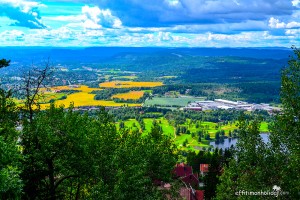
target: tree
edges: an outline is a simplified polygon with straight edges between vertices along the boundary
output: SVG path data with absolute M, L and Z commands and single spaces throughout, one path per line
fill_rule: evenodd
M 216 199 L 226 199 L 247 198 L 242 196 L 236 196 L 235 191 L 245 190 L 246 191 L 267 191 L 271 190 L 273 185 L 268 185 L 267 180 L 265 176 L 271 175 L 266 166 L 266 161 L 265 157 L 267 152 L 266 147 L 259 134 L 260 121 L 256 119 L 252 121 L 247 120 L 242 116 L 239 120 L 239 139 L 236 146 L 236 150 L 233 157 L 229 163 L 229 167 L 225 167 L 224 172 L 220 178 L 220 183 L 217 188 L 217 194 Z
M 114 162 L 116 171 L 116 181 L 113 186 L 112 199 L 166 199 L 163 195 L 163 191 L 158 191 L 155 185 L 153 185 L 153 181 L 156 180 L 167 182 L 172 181 L 171 172 L 176 163 L 177 159 L 176 148 L 172 141 L 168 136 L 164 135 L 159 125 L 154 124 L 151 131 L 147 136 L 144 137 L 137 133 L 133 133 L 123 132 L 119 141 L 120 146 L 117 148 Z
M 300 176 L 299 161 L 300 149 L 299 151 L 300 115 L 300 51 L 293 46 L 295 55 L 288 61 L 288 66 L 282 70 L 281 83 L 281 100 L 283 107 L 282 111 L 276 115 L 275 120 L 271 128 L 270 139 L 269 143 L 265 144 L 259 136 L 259 120 L 252 121 L 241 119 L 239 123 L 239 139 L 237 143 L 237 147 L 233 157 L 229 162 L 229 166 L 224 169 L 224 173 L 221 177 L 221 182 L 217 188 L 217 199 L 246 199 L 246 196 L 235 196 L 232 191 L 246 190 L 249 191 L 270 191 L 274 185 L 279 186 L 283 192 L 289 192 L 288 196 L 282 196 L 282 199 L 299 199 L 300 181 L 299 183 Z M 256 199 L 266 199 L 266 196 L 256 196 Z M 274 196 L 269 196 L 269 198 L 274 198 Z
M 2 59 L 0 61 L 0 68 L 6 67 L 9 66 L 10 62 L 10 60 Z
M 123 129 L 117 132 L 113 118 L 106 112 L 104 108 L 101 108 L 96 117 L 90 117 L 86 114 L 73 111 L 72 104 L 66 112 L 64 107 L 56 107 L 52 104 L 50 108 L 44 111 L 36 112 L 32 121 L 24 121 L 24 126 L 22 134 L 22 143 L 26 157 L 23 162 L 24 168 L 22 175 L 25 185 L 24 190 L 25 194 L 24 198 L 33 199 L 125 199 L 163 199 L 163 193 L 153 184 L 154 180 L 159 180 L 167 182 L 172 181 L 170 173 L 174 166 L 177 160 L 176 149 L 171 139 L 163 134 L 161 128 L 157 123 L 153 126 L 152 130 L 146 137 L 137 132 L 129 132 Z
M 272 151 L 274 154 L 274 158 L 278 166 L 276 170 L 278 178 L 278 183 L 283 191 L 288 191 L 292 194 L 288 196 L 296 199 L 299 198 L 300 184 L 300 171 L 299 167 L 300 163 L 300 124 L 300 63 L 300 50 L 293 46 L 294 54 L 288 62 L 288 66 L 282 70 L 281 77 L 281 101 L 283 109 L 282 109 L 281 113 L 276 116 L 275 121 L 271 129 L 272 133 L 270 136 L 270 140 L 272 144 Z
M 186 147 L 188 143 L 188 140 L 186 138 L 184 142 L 183 141 L 183 146 Z
M 126 128 L 125 127 L 125 125 L 123 121 L 122 120 L 119 124 L 119 128 L 122 129 Z
M 215 137 L 216 143 L 219 143 L 220 137 L 220 132 L 218 130 L 215 134 Z
M 20 178 L 21 167 L 20 162 L 22 158 L 21 153 L 17 146 L 17 140 L 19 135 L 16 129 L 17 116 L 16 108 L 15 104 L 11 98 L 11 92 L 0 89 L 0 153 L 0 199 L 20 199 L 22 191 L 22 181 Z
M 205 139 L 206 140 L 210 140 L 210 134 L 208 133 L 206 133 L 204 137 Z
M 105 188 L 110 182 L 114 172 L 112 169 L 113 164 L 112 160 L 114 156 L 109 156 L 116 149 L 117 139 L 116 129 L 112 120 L 103 109 L 99 111 L 96 118 L 90 118 L 87 114 L 82 115 L 73 111 L 72 106 L 65 112 L 63 107 L 56 107 L 52 104 L 50 108 L 42 112 L 38 112 L 31 121 L 24 121 L 22 142 L 25 158 L 23 163 L 24 167 L 24 172 L 22 175 L 25 185 L 24 190 L 26 198 L 33 199 L 37 198 L 42 199 L 56 199 L 60 198 L 67 199 L 72 199 L 83 198 L 89 195 L 96 188 L 101 184 Z M 75 189 L 70 191 L 70 187 Z
M 210 158 L 209 165 L 208 173 L 204 176 L 204 183 L 205 199 L 213 199 L 214 196 L 215 198 L 217 184 L 219 183 L 219 179 L 217 178 L 221 175 L 221 171 L 223 164 L 223 160 L 222 158 L 223 156 L 221 152 L 217 147 L 214 152 Z
M 24 117 L 26 117 L 31 121 L 34 116 L 34 113 L 39 110 L 40 106 L 38 105 L 45 99 L 44 90 L 48 88 L 49 83 L 51 79 L 52 70 L 52 66 L 50 65 L 50 61 L 48 60 L 43 68 L 32 66 L 28 71 L 23 74 L 23 82 L 19 89 L 17 87 L 17 91 L 22 99 L 24 99 L 23 113 Z
M 19 134 L 16 130 L 18 115 L 16 105 L 12 99 L 12 91 L 6 91 L 0 87 L 0 199 L 20 199 L 22 191 L 22 181 L 20 178 L 21 167 L 20 162 L 22 158 L 21 153 L 18 148 L 17 143 L 18 138 Z M 2 59 L 0 62 L 0 68 L 9 66 L 9 61 Z

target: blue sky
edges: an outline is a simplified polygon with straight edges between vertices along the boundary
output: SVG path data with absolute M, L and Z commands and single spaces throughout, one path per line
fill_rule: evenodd
M 300 46 L 300 0 L 43 0 L 0 0 L 0 46 L 57 46 L 61 47 L 112 46 L 156 46 L 179 47 L 288 47 L 292 45 Z

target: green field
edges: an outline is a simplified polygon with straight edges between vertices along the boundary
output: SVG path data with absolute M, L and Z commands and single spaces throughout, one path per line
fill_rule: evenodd
M 154 97 L 145 101 L 144 106 L 149 106 L 158 105 L 162 107 L 173 107 L 171 106 L 178 107 L 182 107 L 186 106 L 189 102 L 200 101 L 206 99 L 202 97 L 192 97 L 188 96 L 190 97 L 180 97 L 176 98 L 170 97 Z
M 215 133 L 219 130 L 224 130 L 227 137 L 229 133 L 228 132 L 238 128 L 236 127 L 237 122 L 233 122 L 226 125 L 222 125 L 217 123 L 209 122 L 200 122 L 199 128 L 196 128 L 196 124 L 191 124 L 189 119 L 185 123 L 178 126 L 182 127 L 185 126 L 190 132 L 190 134 L 185 134 L 181 133 L 180 135 L 176 135 L 174 126 L 170 125 L 168 121 L 165 118 L 161 117 L 156 119 L 151 118 L 147 118 L 143 119 L 145 124 L 145 130 L 142 132 L 141 131 L 141 127 L 137 120 L 133 119 L 126 120 L 124 123 L 126 128 L 131 131 L 136 130 L 141 132 L 142 134 L 148 134 L 152 129 L 154 119 L 162 128 L 164 134 L 168 135 L 173 138 L 175 143 L 179 149 L 186 150 L 198 151 L 202 148 L 205 147 L 205 148 L 209 147 L 209 143 L 215 139 Z M 198 142 L 198 136 L 196 133 L 202 129 L 209 133 L 211 140 L 206 140 L 203 138 L 201 138 L 201 142 Z M 268 122 L 261 122 L 260 132 L 268 132 Z M 184 148 L 183 144 L 186 139 L 188 142 Z M 116 123 L 117 128 L 119 128 L 119 123 Z

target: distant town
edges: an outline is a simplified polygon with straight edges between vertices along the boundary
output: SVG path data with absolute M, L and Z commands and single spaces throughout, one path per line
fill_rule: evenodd
M 180 109 L 185 110 L 191 110 L 198 111 L 213 110 L 222 109 L 227 110 L 232 109 L 239 110 L 252 111 L 259 110 L 263 110 L 267 111 L 271 113 L 275 111 L 280 111 L 280 107 L 274 107 L 269 104 L 263 103 L 258 104 L 245 102 L 246 101 L 233 101 L 221 99 L 215 99 L 214 101 L 210 100 L 202 101 L 197 101 L 190 103 L 186 106 Z

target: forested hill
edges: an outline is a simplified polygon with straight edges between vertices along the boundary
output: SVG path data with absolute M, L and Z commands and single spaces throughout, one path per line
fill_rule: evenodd
M 114 47 L 74 48 L 66 48 L 18 47 L 2 47 L 0 50 L 0 57 L 12 60 L 11 64 L 12 68 L 3 69 L 0 78 L 5 82 L 12 82 L 6 77 L 21 77 L 23 72 L 33 64 L 39 66 L 43 66 L 45 60 L 50 60 L 51 64 L 59 68 L 64 67 L 63 71 L 57 71 L 55 77 L 61 77 L 74 83 L 80 80 L 86 83 L 93 83 L 93 86 L 98 85 L 104 77 L 111 76 L 125 72 L 133 75 L 136 77 L 135 81 L 162 81 L 168 88 L 163 88 L 162 92 L 166 92 L 169 90 L 175 90 L 180 92 L 191 91 L 190 95 L 199 96 L 210 96 L 210 98 L 225 98 L 233 100 L 244 100 L 258 103 L 279 102 L 280 71 L 282 67 L 286 66 L 289 54 L 291 54 L 291 50 L 286 48 L 136 48 Z M 100 75 L 101 80 L 97 79 Z
M 287 58 L 291 53 L 290 49 L 286 48 L 162 48 L 130 47 L 103 47 L 81 48 L 70 48 L 36 47 L 0 47 L 0 55 L 8 59 L 12 59 L 16 61 L 25 60 L 29 59 L 29 61 L 38 60 L 49 57 L 59 62 L 66 62 L 71 60 L 81 62 L 93 62 L 100 61 L 104 59 L 111 59 L 119 55 L 126 54 L 165 54 L 163 53 L 172 54 L 200 56 L 226 56 L 243 57 L 254 58 L 267 59 L 265 58 L 274 59 L 280 59 Z

